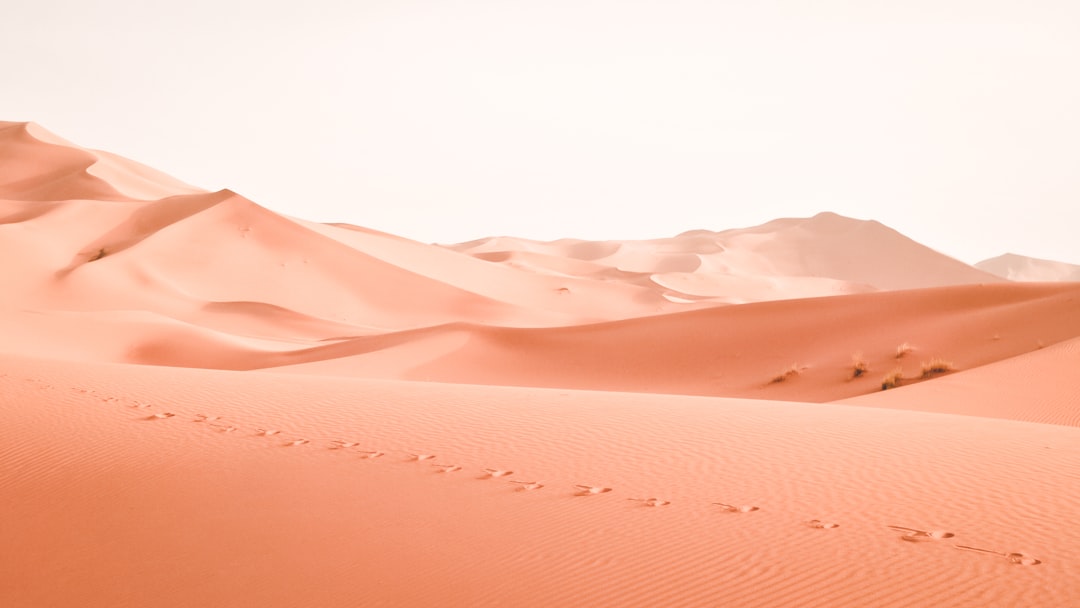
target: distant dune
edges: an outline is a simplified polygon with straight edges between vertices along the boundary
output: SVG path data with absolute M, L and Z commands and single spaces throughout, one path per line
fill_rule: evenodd
M 979 262 L 975 266 L 983 270 L 1012 281 L 1025 281 L 1029 282 L 1050 281 L 1073 282 L 1080 281 L 1080 265 L 1076 265 L 1012 254 L 1006 254 Z
M 568 239 L 547 243 L 505 237 L 485 239 L 450 247 L 488 261 L 557 275 L 596 277 L 647 284 L 669 289 L 668 296 L 693 300 L 705 299 L 725 303 L 740 303 L 756 301 L 1001 281 L 998 276 L 974 268 L 924 246 L 879 223 L 848 218 L 832 213 L 821 213 L 811 218 L 776 220 L 757 227 L 716 232 L 696 230 L 671 238 L 642 241 L 615 241 L 593 242 Z
M 1080 266 L 1009 255 L 969 266 L 874 222 L 825 213 L 718 232 L 699 230 L 653 240 L 551 241 L 496 237 L 450 246 L 424 244 L 359 226 L 317 223 L 279 215 L 230 190 L 206 192 L 127 159 L 75 145 L 32 123 L 0 123 L 0 463 L 0 520 L 6 523 L 0 560 L 0 607 L 642 606 L 836 606 L 1080 606 L 1080 511 L 1080 388 Z

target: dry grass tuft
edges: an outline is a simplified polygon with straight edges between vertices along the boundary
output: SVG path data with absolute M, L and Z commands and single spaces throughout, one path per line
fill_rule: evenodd
M 869 370 L 868 365 L 864 359 L 862 352 L 856 352 L 852 357 L 852 378 L 858 378 L 864 375 Z
M 927 362 L 922 362 L 922 378 L 928 378 L 934 375 L 953 371 L 955 368 L 951 362 L 939 358 L 935 358 Z
M 898 359 L 902 358 L 914 350 L 914 349 L 909 343 L 905 342 L 897 346 L 896 351 L 896 358 Z
M 773 377 L 770 381 L 770 383 L 778 383 L 783 382 L 790 378 L 798 375 L 801 373 L 801 369 L 797 364 L 793 363 L 790 367 L 782 371 Z
M 902 368 L 898 367 L 883 376 L 881 387 L 883 391 L 892 388 L 894 388 L 900 385 L 903 379 L 903 373 Z

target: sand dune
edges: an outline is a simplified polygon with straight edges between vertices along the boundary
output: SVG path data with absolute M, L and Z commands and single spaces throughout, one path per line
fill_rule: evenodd
M 204 192 L 127 159 L 77 146 L 31 123 L 0 123 L 0 257 L 0 434 L 0 521 L 5 522 L 0 563 L 0 603 L 4 608 L 156 606 L 747 606 L 1080 606 L 1080 533 L 1070 523 L 1080 512 L 1080 391 L 1071 380 L 1080 361 L 1080 285 L 1066 265 L 1013 259 L 969 267 L 876 223 L 826 213 L 722 232 L 698 231 L 649 241 L 534 241 L 504 236 L 451 246 L 428 245 L 358 226 L 315 223 L 279 215 L 230 190 Z
M 75 199 L 120 200 L 151 200 L 175 195 L 201 193 L 200 189 L 190 186 L 154 169 L 109 153 L 82 148 L 55 135 L 33 123 L 0 122 L 0 166 L 4 166 L 4 172 L 0 174 L 0 198 L 40 201 Z
M 806 297 L 1001 281 L 1002 277 L 972 267 L 939 253 L 873 221 L 856 220 L 831 213 L 821 213 L 813 217 L 775 220 L 760 226 L 716 232 L 704 230 L 690 231 L 672 238 L 637 241 L 592 242 L 569 239 L 547 243 L 504 237 L 486 239 L 450 246 L 455 250 L 500 264 L 521 264 L 523 259 L 531 261 L 534 267 L 553 272 L 581 272 L 580 276 L 596 276 L 603 268 L 640 281 L 644 276 L 676 297 L 709 298 L 723 304 Z M 575 268 L 564 260 L 589 263 Z
M 1034 351 L 943 377 L 934 381 L 903 389 L 874 393 L 841 401 L 854 405 L 916 410 L 972 416 L 1000 418 L 1063 425 L 1080 426 L 1080 386 L 1071 380 L 1080 364 L 1080 337 L 1039 348 Z
M 1012 254 L 1005 254 L 975 264 L 976 267 L 1012 281 L 1080 281 L 1080 266 L 1072 264 Z
M 900 367 L 906 385 L 922 382 L 922 364 L 937 358 L 948 360 L 960 373 L 1080 336 L 1080 284 L 1007 284 L 964 286 L 761 303 L 566 328 L 526 329 L 455 325 L 427 330 L 424 334 L 467 333 L 461 347 L 434 360 L 418 362 L 371 350 L 361 341 L 354 357 L 348 341 L 301 351 L 272 353 L 263 361 L 294 365 L 293 370 L 306 373 L 374 375 L 367 366 L 399 379 L 490 384 L 763 398 L 823 402 L 880 391 L 882 376 Z M 855 356 L 865 363 L 868 371 L 853 378 Z M 897 359 L 898 347 L 907 344 L 911 351 Z M 386 364 L 391 357 L 402 367 Z M 794 366 L 794 373 L 776 381 Z

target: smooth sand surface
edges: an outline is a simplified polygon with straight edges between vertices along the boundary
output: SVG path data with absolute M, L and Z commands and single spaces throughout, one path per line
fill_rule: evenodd
M 1080 606 L 1080 413 L 1080 283 L 1016 283 L 950 259 L 881 225 L 827 213 L 723 232 L 695 231 L 656 241 L 531 241 L 504 236 L 453 246 L 428 245 L 357 226 L 318 224 L 278 215 L 229 190 L 205 192 L 126 159 L 76 146 L 34 124 L 0 122 L 0 256 L 0 431 L 0 607 L 706 606 Z
M 1013 281 L 1080 281 L 1080 265 L 1066 263 L 1012 254 L 1006 254 L 976 263 L 975 267 Z
M 1080 283 L 964 286 L 758 303 L 564 328 L 528 329 L 462 325 L 427 329 L 414 339 L 457 338 L 461 346 L 425 361 L 399 356 L 396 350 L 372 351 L 369 340 L 346 341 L 305 351 L 266 353 L 264 362 L 292 363 L 291 369 L 305 373 L 366 374 L 369 365 L 384 376 L 416 380 L 745 397 L 807 401 L 827 401 L 880 392 L 883 375 L 900 368 L 904 386 L 924 382 L 922 364 L 943 358 L 955 368 L 932 379 L 999 361 L 1080 336 Z M 854 359 L 866 363 L 866 372 L 855 378 Z M 906 353 L 898 359 L 897 351 L 904 344 Z
M 1080 600 L 1080 529 L 1069 524 L 1080 508 L 1080 428 L 964 416 L 824 404 L 394 382 L 94 364 L 58 365 L 54 362 L 3 357 L 4 424 L 0 429 L 1 517 L 6 523 L 2 588 L 6 606 L 214 606 L 521 605 L 952 606 L 1071 605 Z M 955 538 L 909 540 L 891 526 L 953 533 Z M 1002 555 L 958 549 L 956 544 L 1037 559 L 1042 563 L 1026 567 Z M 583 495 L 579 485 L 612 491 Z M 759 508 L 739 513 L 718 504 Z M 511 481 L 542 484 L 533 491 Z M 492 478 L 486 469 L 513 473 Z

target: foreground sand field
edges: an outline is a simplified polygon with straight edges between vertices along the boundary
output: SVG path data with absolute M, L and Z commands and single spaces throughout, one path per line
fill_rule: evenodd
M 1080 600 L 1080 530 L 1071 524 L 1080 508 L 1080 429 L 1068 426 L 845 405 L 476 386 L 54 362 L 4 357 L 0 390 L 5 397 L 2 447 L 5 538 L 2 592 L 8 606 L 396 606 L 409 605 L 1064 606 Z M 612 490 L 582 497 L 579 485 Z
M 0 122 L 0 252 L 13 262 L 0 268 L 0 607 L 376 606 L 1080 606 L 1080 323 L 1080 283 L 1015 283 L 941 255 L 878 224 L 827 214 L 718 233 L 697 231 L 658 241 L 534 242 L 504 237 L 442 248 L 351 226 L 321 225 L 279 216 L 232 192 L 206 193 L 124 159 L 73 145 L 32 124 Z M 881 391 L 883 376 L 899 369 L 898 386 Z

